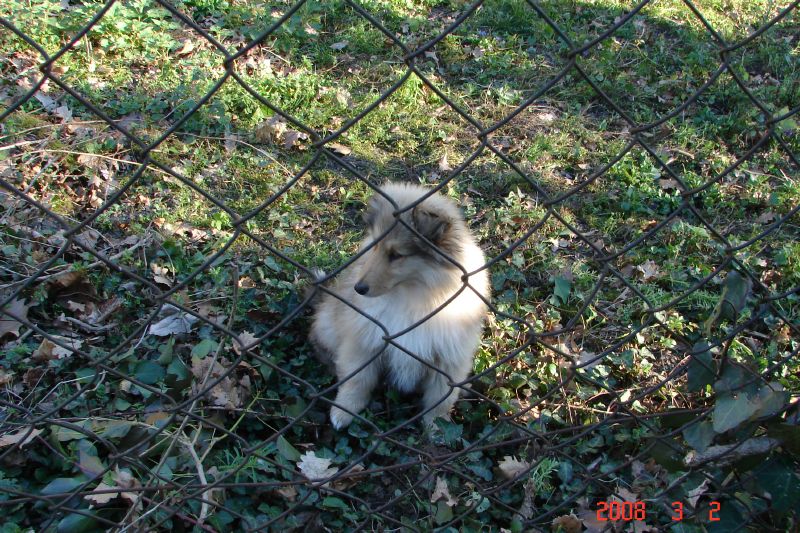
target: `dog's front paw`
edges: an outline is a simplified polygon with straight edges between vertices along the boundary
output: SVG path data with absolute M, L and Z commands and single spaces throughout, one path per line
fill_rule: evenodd
M 348 426 L 352 421 L 354 417 L 349 413 L 338 407 L 334 406 L 331 409 L 330 416 L 331 422 L 334 428 L 338 430 L 342 429 Z

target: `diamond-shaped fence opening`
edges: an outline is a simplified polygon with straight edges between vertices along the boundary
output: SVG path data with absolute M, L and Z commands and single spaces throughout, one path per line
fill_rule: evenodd
M 427 530 L 598 531 L 632 522 L 637 529 L 794 530 L 798 524 L 800 292 L 798 90 L 798 2 L 643 2 L 625 7 L 614 3 L 505 0 L 466 2 L 226 2 L 183 0 L 12 2 L 0 9 L 0 222 L 0 501 L 9 530 Z M 395 287 L 374 298 L 357 298 L 358 285 L 340 290 L 335 283 L 383 252 L 398 260 L 407 249 L 385 250 L 392 232 L 406 232 L 428 261 L 423 268 L 455 275 L 459 291 L 420 315 Z M 457 203 L 487 262 L 470 266 L 424 227 L 442 228 L 420 198 L 405 204 L 388 194 L 388 181 L 420 183 Z M 488 315 L 467 378 L 454 374 L 431 345 L 453 333 L 432 327 L 480 292 L 486 274 Z M 377 334 L 379 349 L 336 378 L 333 360 L 308 343 L 311 313 L 325 302 L 338 302 L 336 338 Z M 427 375 L 423 389 L 402 393 L 384 381 L 356 411 L 347 394 L 378 364 Z M 363 211 L 383 197 L 393 223 L 360 245 L 374 216 Z M 448 418 L 429 419 L 448 399 L 451 389 L 461 396 Z M 409 344 L 407 332 L 425 332 L 431 343 Z

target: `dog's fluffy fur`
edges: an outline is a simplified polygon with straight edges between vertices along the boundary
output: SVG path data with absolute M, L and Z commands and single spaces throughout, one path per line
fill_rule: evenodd
M 339 297 L 324 293 L 316 309 L 310 336 L 321 357 L 332 362 L 339 382 L 335 404 L 331 410 L 331 421 L 335 428 L 343 428 L 368 404 L 371 392 L 384 373 L 392 385 L 403 392 L 422 391 L 425 425 L 430 426 L 436 417 L 447 417 L 461 390 L 450 385 L 462 383 L 469 375 L 487 311 L 483 298 L 489 299 L 489 286 L 486 269 L 475 272 L 485 264 L 485 259 L 457 206 L 438 192 L 411 209 L 403 210 L 431 191 L 423 187 L 400 183 L 386 183 L 380 189 L 398 205 L 403 226 L 395 217 L 395 207 L 377 192 L 370 201 L 364 219 L 369 229 L 360 249 L 367 251 L 345 270 L 329 289 Z M 428 319 L 398 337 L 392 337 L 427 317 L 458 293 L 454 299 Z M 390 336 L 404 351 L 383 340 L 385 333 L 376 322 L 384 326 Z M 456 267 L 444 253 L 464 269 Z M 423 238 L 407 228 L 414 228 Z

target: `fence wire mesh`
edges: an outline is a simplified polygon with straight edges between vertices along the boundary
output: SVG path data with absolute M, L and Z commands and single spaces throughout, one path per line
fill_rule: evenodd
M 620 59 L 613 77 L 596 68 L 603 51 L 618 55 L 668 30 L 648 12 L 657 1 L 605 8 L 605 18 L 580 19 L 599 5 L 568 2 L 363 2 L 260 3 L 246 18 L 247 3 L 142 1 L 70 2 L 11 3 L 2 7 L 2 263 L 0 499 L 10 530 L 370 530 L 587 529 L 788 530 L 798 525 L 797 379 L 800 317 L 798 259 L 798 78 L 768 63 L 755 68 L 742 57 L 760 43 L 782 43 L 788 64 L 798 66 L 798 2 L 773 6 L 742 36 L 720 27 L 704 2 L 668 3 L 687 22 L 658 58 L 660 78 L 643 78 Z M 430 187 L 459 200 L 487 256 L 492 288 L 489 322 L 470 377 L 452 417 L 426 437 L 417 423 L 414 399 L 381 392 L 347 430 L 334 431 L 327 416 L 338 386 L 306 341 L 313 291 L 330 291 L 313 277 L 318 266 L 334 277 L 354 259 L 362 225 L 357 214 L 388 177 L 418 180 L 421 167 Z M 748 130 L 728 160 L 702 160 L 670 144 L 685 124 L 711 125 Z M 572 166 L 551 165 L 536 155 L 568 126 L 552 124 L 572 103 L 560 97 L 563 88 L 576 89 L 574 116 L 600 126 L 597 142 L 576 141 Z M 453 149 L 426 161 L 376 161 L 369 148 L 388 144 L 417 150 L 414 135 Z M 366 100 L 330 86 L 303 97 L 302 73 L 327 69 L 364 82 Z M 503 54 L 521 43 L 492 38 L 492 17 L 512 16 L 531 62 L 524 68 L 503 61 Z M 181 34 L 169 57 L 125 55 L 126 42 Z M 405 110 L 420 100 L 435 101 L 429 123 L 407 128 Z M 326 56 L 286 61 L 280 54 L 319 40 Z M 715 66 L 702 84 L 686 89 L 680 81 L 711 56 Z M 699 59 L 679 41 L 690 30 L 715 54 Z M 206 73 L 189 77 L 185 59 L 201 51 L 209 61 Z M 372 132 L 376 121 L 388 121 L 380 136 L 351 149 L 354 132 Z M 168 70 L 173 92 L 153 98 L 151 83 Z M 330 28 L 342 15 L 358 32 L 345 41 Z M 260 114 L 253 131 L 238 130 L 236 113 Z M 314 116 L 326 98 L 338 101 L 338 117 Z M 130 70 L 107 77 L 111 56 L 123 57 Z M 500 114 L 485 113 L 476 101 L 496 97 Z M 737 190 L 743 209 L 727 203 L 722 190 Z M 243 151 L 253 156 L 237 168 L 224 165 Z M 765 101 L 761 86 L 781 88 L 775 101 Z M 442 115 L 459 129 L 438 131 Z M 204 212 L 203 226 L 182 218 Z M 249 30 L 234 36 L 231 19 Z M 269 175 L 271 185 L 263 186 L 252 176 Z M 485 77 L 488 56 L 498 61 Z M 525 130 L 539 132 L 535 147 Z M 214 14 L 231 8 L 226 22 Z

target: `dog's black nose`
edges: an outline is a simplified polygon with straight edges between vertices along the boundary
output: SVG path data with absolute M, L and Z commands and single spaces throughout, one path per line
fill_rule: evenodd
M 367 294 L 369 290 L 369 286 L 365 283 L 363 281 L 359 281 L 354 287 L 355 290 L 358 294 L 363 295 Z

